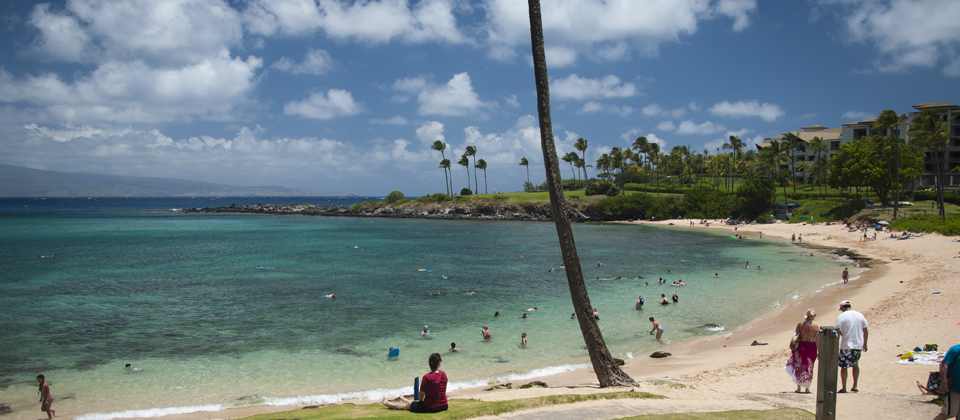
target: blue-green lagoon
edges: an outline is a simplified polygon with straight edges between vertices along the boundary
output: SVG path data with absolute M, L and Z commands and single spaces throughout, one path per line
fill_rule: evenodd
M 589 360 L 575 321 L 553 222 L 464 221 L 177 213 L 160 209 L 80 207 L 67 210 L 11 209 L 0 211 L 0 260 L 6 269 L 0 283 L 0 400 L 15 409 L 8 419 L 37 419 L 36 374 L 44 373 L 52 387 L 57 415 L 92 420 L 156 416 L 258 404 L 312 404 L 410 393 L 412 378 L 427 372 L 427 355 L 442 352 L 451 390 L 484 385 L 496 380 L 522 380 L 585 367 Z M 663 322 L 669 342 L 728 333 L 790 298 L 819 289 L 842 263 L 829 255 L 804 256 L 808 251 L 778 240 L 731 239 L 727 233 L 636 225 L 587 223 L 573 226 L 592 304 L 600 310 L 600 325 L 612 354 L 626 359 L 664 346 L 648 335 L 650 315 Z M 663 306 L 654 303 L 661 293 L 669 296 L 677 291 L 680 303 Z M 480 327 L 489 324 L 494 340 L 481 340 Z M 656 285 L 661 276 L 669 282 L 681 279 L 689 286 Z M 641 293 L 649 302 L 641 312 L 633 307 Z M 399 347 L 400 357 L 388 361 L 387 348 Z M 433 334 L 424 339 L 419 334 L 425 323 Z M 528 333 L 528 347 L 519 346 L 523 332 Z M 462 352 L 446 352 L 453 341 Z M 143 371 L 124 371 L 127 362 Z M 524 309 L 538 307 L 523 320 Z

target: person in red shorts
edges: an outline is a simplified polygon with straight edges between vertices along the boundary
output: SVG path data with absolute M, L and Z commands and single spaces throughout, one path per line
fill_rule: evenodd
M 420 385 L 420 390 L 419 401 L 409 401 L 402 397 L 398 397 L 402 402 L 397 403 L 388 401 L 384 397 L 381 402 L 385 406 L 391 409 L 402 410 L 407 410 L 418 413 L 434 413 L 448 410 L 448 406 L 445 392 L 448 381 L 446 373 L 438 369 L 442 360 L 439 353 L 434 353 L 429 357 L 430 373 L 423 375 Z

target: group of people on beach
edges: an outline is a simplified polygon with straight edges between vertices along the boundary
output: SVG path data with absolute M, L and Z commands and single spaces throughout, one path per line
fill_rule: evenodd
M 848 369 L 852 370 L 852 385 L 848 391 L 854 393 L 859 392 L 858 385 L 860 371 L 859 362 L 862 353 L 868 350 L 868 323 L 865 317 L 859 312 L 852 309 L 852 305 L 849 301 L 845 300 L 839 303 L 839 310 L 841 314 L 837 317 L 836 324 L 840 337 L 839 363 L 841 383 L 841 388 L 837 393 L 847 393 Z M 817 313 L 812 309 L 808 309 L 805 313 L 803 321 L 797 324 L 794 337 L 791 341 L 791 354 L 784 369 L 790 374 L 797 388 L 794 392 L 801 393 L 810 393 L 809 388 L 812 382 L 814 366 L 817 360 L 820 340 L 820 327 L 814 323 Z

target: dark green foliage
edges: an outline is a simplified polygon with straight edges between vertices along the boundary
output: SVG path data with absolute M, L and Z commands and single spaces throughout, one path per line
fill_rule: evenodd
M 767 211 L 774 197 L 775 189 L 773 184 L 770 180 L 766 179 L 753 178 L 744 180 L 736 191 L 736 202 L 732 203 L 730 208 L 736 212 L 738 217 L 746 219 L 752 219 L 762 213 Z
M 902 231 L 904 230 L 914 232 L 932 233 L 933 232 L 948 236 L 960 236 L 960 216 L 954 215 L 950 215 L 946 216 L 946 222 L 942 222 L 940 216 L 935 214 L 915 214 L 905 218 L 899 218 L 891 223 L 888 227 L 895 230 Z
M 605 215 L 618 220 L 635 218 L 636 219 L 644 219 L 648 210 L 652 205 L 654 197 L 647 194 L 632 194 L 603 199 L 595 204 Z
M 762 213 L 756 217 L 756 222 L 761 223 L 766 223 L 766 221 L 772 217 L 773 217 L 770 213 L 766 212 L 765 212 L 763 213 Z
M 583 180 L 573 179 L 565 179 L 562 181 L 563 189 L 566 191 L 579 190 L 583 189 L 587 182 Z
M 534 184 L 528 181 L 524 183 L 524 192 L 530 193 L 531 192 L 545 192 L 548 190 L 546 181 L 539 185 Z
M 439 203 L 450 200 L 453 198 L 444 193 L 437 193 L 435 194 L 423 196 L 415 200 L 418 202 L 425 203 Z
M 612 197 L 617 195 L 621 192 L 614 182 L 606 180 L 598 180 L 590 183 L 585 190 L 585 196 L 599 195 L 604 194 Z
M 649 216 L 661 220 L 675 218 L 682 216 L 683 211 L 681 199 L 675 196 L 666 196 L 664 197 L 658 197 L 654 200 L 649 212 Z
M 388 203 L 392 203 L 396 202 L 405 198 L 404 194 L 401 192 L 396 190 L 392 190 L 386 197 L 385 202 Z
M 704 186 L 698 186 L 688 190 L 684 195 L 683 204 L 683 216 L 687 218 L 725 218 L 730 214 L 731 206 L 731 197 L 724 193 L 716 189 Z
M 463 188 L 460 193 L 461 196 L 467 196 L 472 195 L 472 190 L 468 188 Z

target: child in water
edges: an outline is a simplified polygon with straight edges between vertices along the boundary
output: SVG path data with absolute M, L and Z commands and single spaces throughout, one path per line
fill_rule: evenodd
M 521 345 L 525 347 L 527 344 L 527 338 L 526 340 L 527 335 L 524 331 L 521 336 Z

